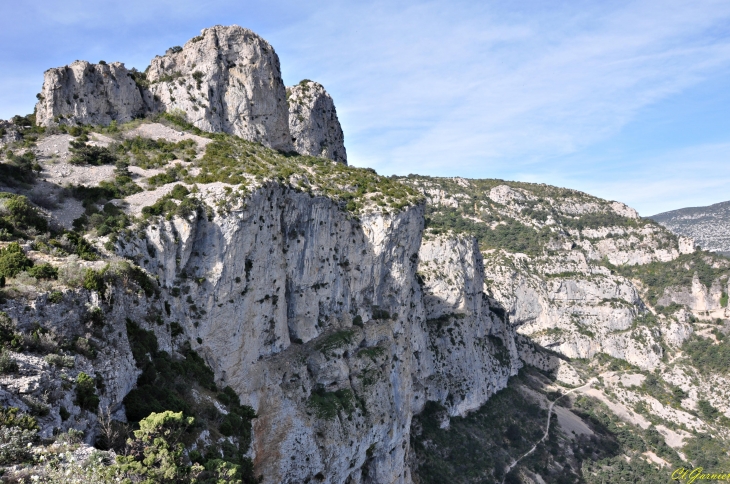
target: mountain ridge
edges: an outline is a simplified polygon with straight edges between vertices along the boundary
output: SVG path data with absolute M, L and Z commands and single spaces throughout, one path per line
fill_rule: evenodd
M 696 244 L 707 250 L 719 253 L 726 256 L 730 256 L 730 200 L 706 206 L 684 208 L 661 213 L 647 217 L 663 225 L 676 234 L 692 238 Z

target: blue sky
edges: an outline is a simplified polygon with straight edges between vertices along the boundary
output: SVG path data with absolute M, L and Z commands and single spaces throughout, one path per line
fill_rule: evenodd
M 305 78 L 320 81 L 333 96 L 342 122 L 350 164 L 371 167 L 384 174 L 420 174 L 531 181 L 575 188 L 606 198 L 624 201 L 646 215 L 687 206 L 705 205 L 730 199 L 730 2 L 725 0 L 659 1 L 326 2 L 276 2 L 160 0 L 2 2 L 0 66 L 0 118 L 31 112 L 45 69 L 70 63 L 75 59 L 117 61 L 144 70 L 152 57 L 197 35 L 202 28 L 217 24 L 236 24 L 255 30 L 276 48 L 287 85 Z

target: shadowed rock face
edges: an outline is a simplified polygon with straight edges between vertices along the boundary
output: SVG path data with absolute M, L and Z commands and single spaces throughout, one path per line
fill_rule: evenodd
M 265 475 L 265 483 L 304 482 L 344 482 L 411 483 L 408 461 L 411 417 L 430 399 L 447 405 L 450 415 L 462 415 L 486 402 L 520 367 L 512 328 L 493 314 L 485 297 L 482 260 L 474 240 L 443 237 L 422 245 L 423 206 L 414 206 L 394 215 L 371 213 L 355 221 L 330 201 L 273 184 L 254 192 L 245 207 L 209 221 L 203 213 L 189 219 L 176 218 L 148 227 L 144 237 L 129 241 L 119 254 L 144 261 L 144 267 L 159 278 L 164 299 L 169 301 L 170 317 L 181 324 L 194 349 L 207 360 L 220 382 L 231 386 L 258 414 L 253 430 L 252 453 L 257 472 Z M 422 290 L 415 276 L 419 259 L 439 262 L 439 270 L 455 282 L 450 286 L 427 280 Z M 349 416 L 323 415 L 316 396 L 326 399 L 351 396 Z M 167 290 L 179 284 L 197 306 L 198 317 L 183 297 L 167 297 Z M 181 273 L 205 282 L 196 285 L 182 282 Z
M 58 124 L 90 124 L 107 125 L 113 121 L 124 122 L 158 112 L 174 112 L 182 114 L 193 125 L 207 132 L 224 132 L 277 149 L 290 151 L 294 149 L 303 154 L 326 157 L 346 164 L 344 138 L 332 99 L 319 83 L 310 82 L 291 88 L 293 103 L 288 105 L 278 57 L 271 45 L 252 31 L 235 25 L 208 28 L 182 46 L 168 50 L 167 54 L 153 58 L 145 76 L 139 74 L 138 83 L 122 63 L 96 64 L 81 61 L 46 71 L 40 99 L 37 105 L 37 123 L 42 126 Z
M 344 142 L 344 136 L 337 115 L 333 100 L 320 83 L 306 80 L 294 86 L 287 88 L 287 97 L 289 108 L 289 126 L 295 150 L 302 154 L 325 157 L 341 163 L 347 164 L 347 157 Z

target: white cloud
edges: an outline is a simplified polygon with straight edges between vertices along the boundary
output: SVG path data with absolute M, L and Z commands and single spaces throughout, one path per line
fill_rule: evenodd
M 730 183 L 730 142 L 693 146 L 672 150 L 648 157 L 640 157 L 629 164 L 617 163 L 609 157 L 599 161 L 589 160 L 584 169 L 568 172 L 545 169 L 538 173 L 515 173 L 520 180 L 558 185 L 578 189 L 603 198 L 622 201 L 635 208 L 644 216 L 690 206 L 703 206 L 727 200 Z M 605 176 L 614 169 L 625 176 Z
M 386 172 L 408 173 L 425 169 L 442 174 L 464 171 L 471 173 L 481 170 L 486 177 L 495 166 L 527 166 L 561 155 L 574 152 L 617 133 L 645 107 L 682 91 L 730 65 L 730 41 L 714 37 L 712 31 L 730 20 L 730 5 L 726 2 L 661 2 L 595 4 L 589 11 L 579 7 L 535 14 L 461 5 L 450 8 L 433 3 L 407 7 L 331 7 L 275 33 L 286 76 L 317 77 L 333 94 L 344 124 L 350 157 L 356 164 L 371 164 Z M 286 41 L 301 36 L 304 30 L 317 32 L 298 41 Z

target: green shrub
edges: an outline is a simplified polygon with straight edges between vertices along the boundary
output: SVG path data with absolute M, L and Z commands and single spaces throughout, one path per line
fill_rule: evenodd
M 59 303 L 63 301 L 63 293 L 59 291 L 52 291 L 48 296 L 48 301 L 55 304 Z
M 0 249 L 0 276 L 7 277 L 14 277 L 21 272 L 32 267 L 34 263 L 29 259 L 27 257 L 18 243 L 14 242 L 5 247 Z
M 710 339 L 695 336 L 684 343 L 682 349 L 683 353 L 687 355 L 695 368 L 705 374 L 712 373 L 727 374 L 730 369 L 730 339 L 726 338 L 716 344 Z
M 96 392 L 96 387 L 95 380 L 84 372 L 82 372 L 77 376 L 76 383 L 76 397 L 75 404 L 85 410 L 91 411 L 93 412 L 97 410 L 99 403 L 99 398 Z
M 179 323 L 175 322 L 170 322 L 171 335 L 173 338 L 179 335 L 180 335 L 184 334 L 184 331 L 182 327 Z
M 58 269 L 47 263 L 37 265 L 30 268 L 27 271 L 31 276 L 40 279 L 58 279 Z
M 165 411 L 160 413 L 152 413 L 139 422 L 139 430 L 134 431 L 135 438 L 131 443 L 132 455 L 118 456 L 117 461 L 121 472 L 129 476 L 136 476 L 150 483 L 172 483 L 185 482 L 191 468 L 185 464 L 183 444 L 179 441 L 184 433 L 194 422 L 193 417 L 184 417 L 182 412 Z
M 117 157 L 106 147 L 92 146 L 88 145 L 83 141 L 76 140 L 70 143 L 70 150 L 74 155 L 69 159 L 69 163 L 76 165 L 92 165 L 97 166 L 109 164 L 113 164 L 117 161 Z
M 171 192 L 157 200 L 154 204 L 143 208 L 142 213 L 145 218 L 164 215 L 169 220 L 174 216 L 187 217 L 194 213 L 199 212 L 204 208 L 204 203 L 197 198 L 193 197 L 188 197 L 189 192 L 183 185 L 176 185 Z M 173 200 L 180 200 L 179 204 Z
M 3 208 L 6 214 L 3 218 L 6 222 L 12 225 L 15 229 L 24 231 L 32 228 L 42 232 L 48 231 L 48 222 L 41 214 L 36 207 L 32 205 L 26 197 L 21 195 L 12 195 L 4 201 Z
M 158 351 L 157 340 L 153 332 L 142 329 L 133 321 L 127 320 L 127 334 L 136 364 L 142 371 L 137 382 L 137 388 L 133 389 L 123 400 L 127 411 L 127 417 L 132 421 L 137 421 L 152 412 L 167 410 L 190 412 L 192 407 L 185 401 L 190 383 L 195 382 L 205 389 L 216 390 L 213 373 L 198 354 L 187 345 L 182 349 L 183 360 L 174 359 L 166 352 Z M 185 382 L 183 386 L 176 385 Z
M 2 407 L 0 410 L 0 465 L 9 465 L 22 463 L 30 460 L 32 456 L 31 451 L 38 438 L 37 436 L 38 426 L 36 419 L 29 415 L 25 414 L 19 414 L 19 409 L 14 407 Z
M 354 399 L 354 395 L 350 389 L 343 389 L 332 392 L 328 392 L 321 388 L 314 390 L 307 401 L 307 406 L 312 409 L 318 418 L 330 420 L 336 417 L 340 411 L 344 411 L 349 415 L 355 410 Z
M 702 416 L 706 419 L 712 422 L 718 418 L 722 414 L 718 409 L 711 405 L 709 401 L 705 400 L 699 400 L 697 403 L 697 407 Z
M 72 356 L 61 355 L 55 354 L 49 354 L 44 357 L 44 359 L 48 364 L 60 367 L 73 368 L 75 365 L 75 358 Z
M 59 410 L 59 417 L 60 415 L 62 421 L 67 421 L 71 414 L 64 406 L 61 406 Z
M 0 427 L 18 427 L 27 430 L 37 431 L 39 428 L 36 419 L 29 415 L 21 413 L 19 409 L 14 407 L 0 407 Z
M 0 312 L 0 344 L 5 347 L 9 347 L 18 349 L 22 347 L 23 341 L 23 337 L 17 330 L 13 322 L 5 312 Z
M 90 268 L 85 271 L 83 280 L 82 287 L 88 290 L 93 291 L 102 292 L 104 288 L 104 282 L 103 273 Z
M 148 138 L 135 137 L 124 141 L 117 147 L 117 154 L 121 156 L 123 155 L 129 158 L 131 163 L 144 169 L 159 168 L 164 166 L 176 159 L 191 159 L 195 157 L 197 153 L 196 149 L 197 143 L 192 140 L 183 140 L 179 142 L 169 142 L 162 139 L 155 140 Z
M 17 372 L 19 368 L 18 363 L 12 357 L 7 349 L 3 348 L 0 351 L 0 373 L 4 374 Z
M 87 322 L 91 322 L 94 326 L 99 327 L 103 326 L 105 321 L 104 314 L 102 309 L 98 307 L 93 307 L 85 314 L 85 319 Z

